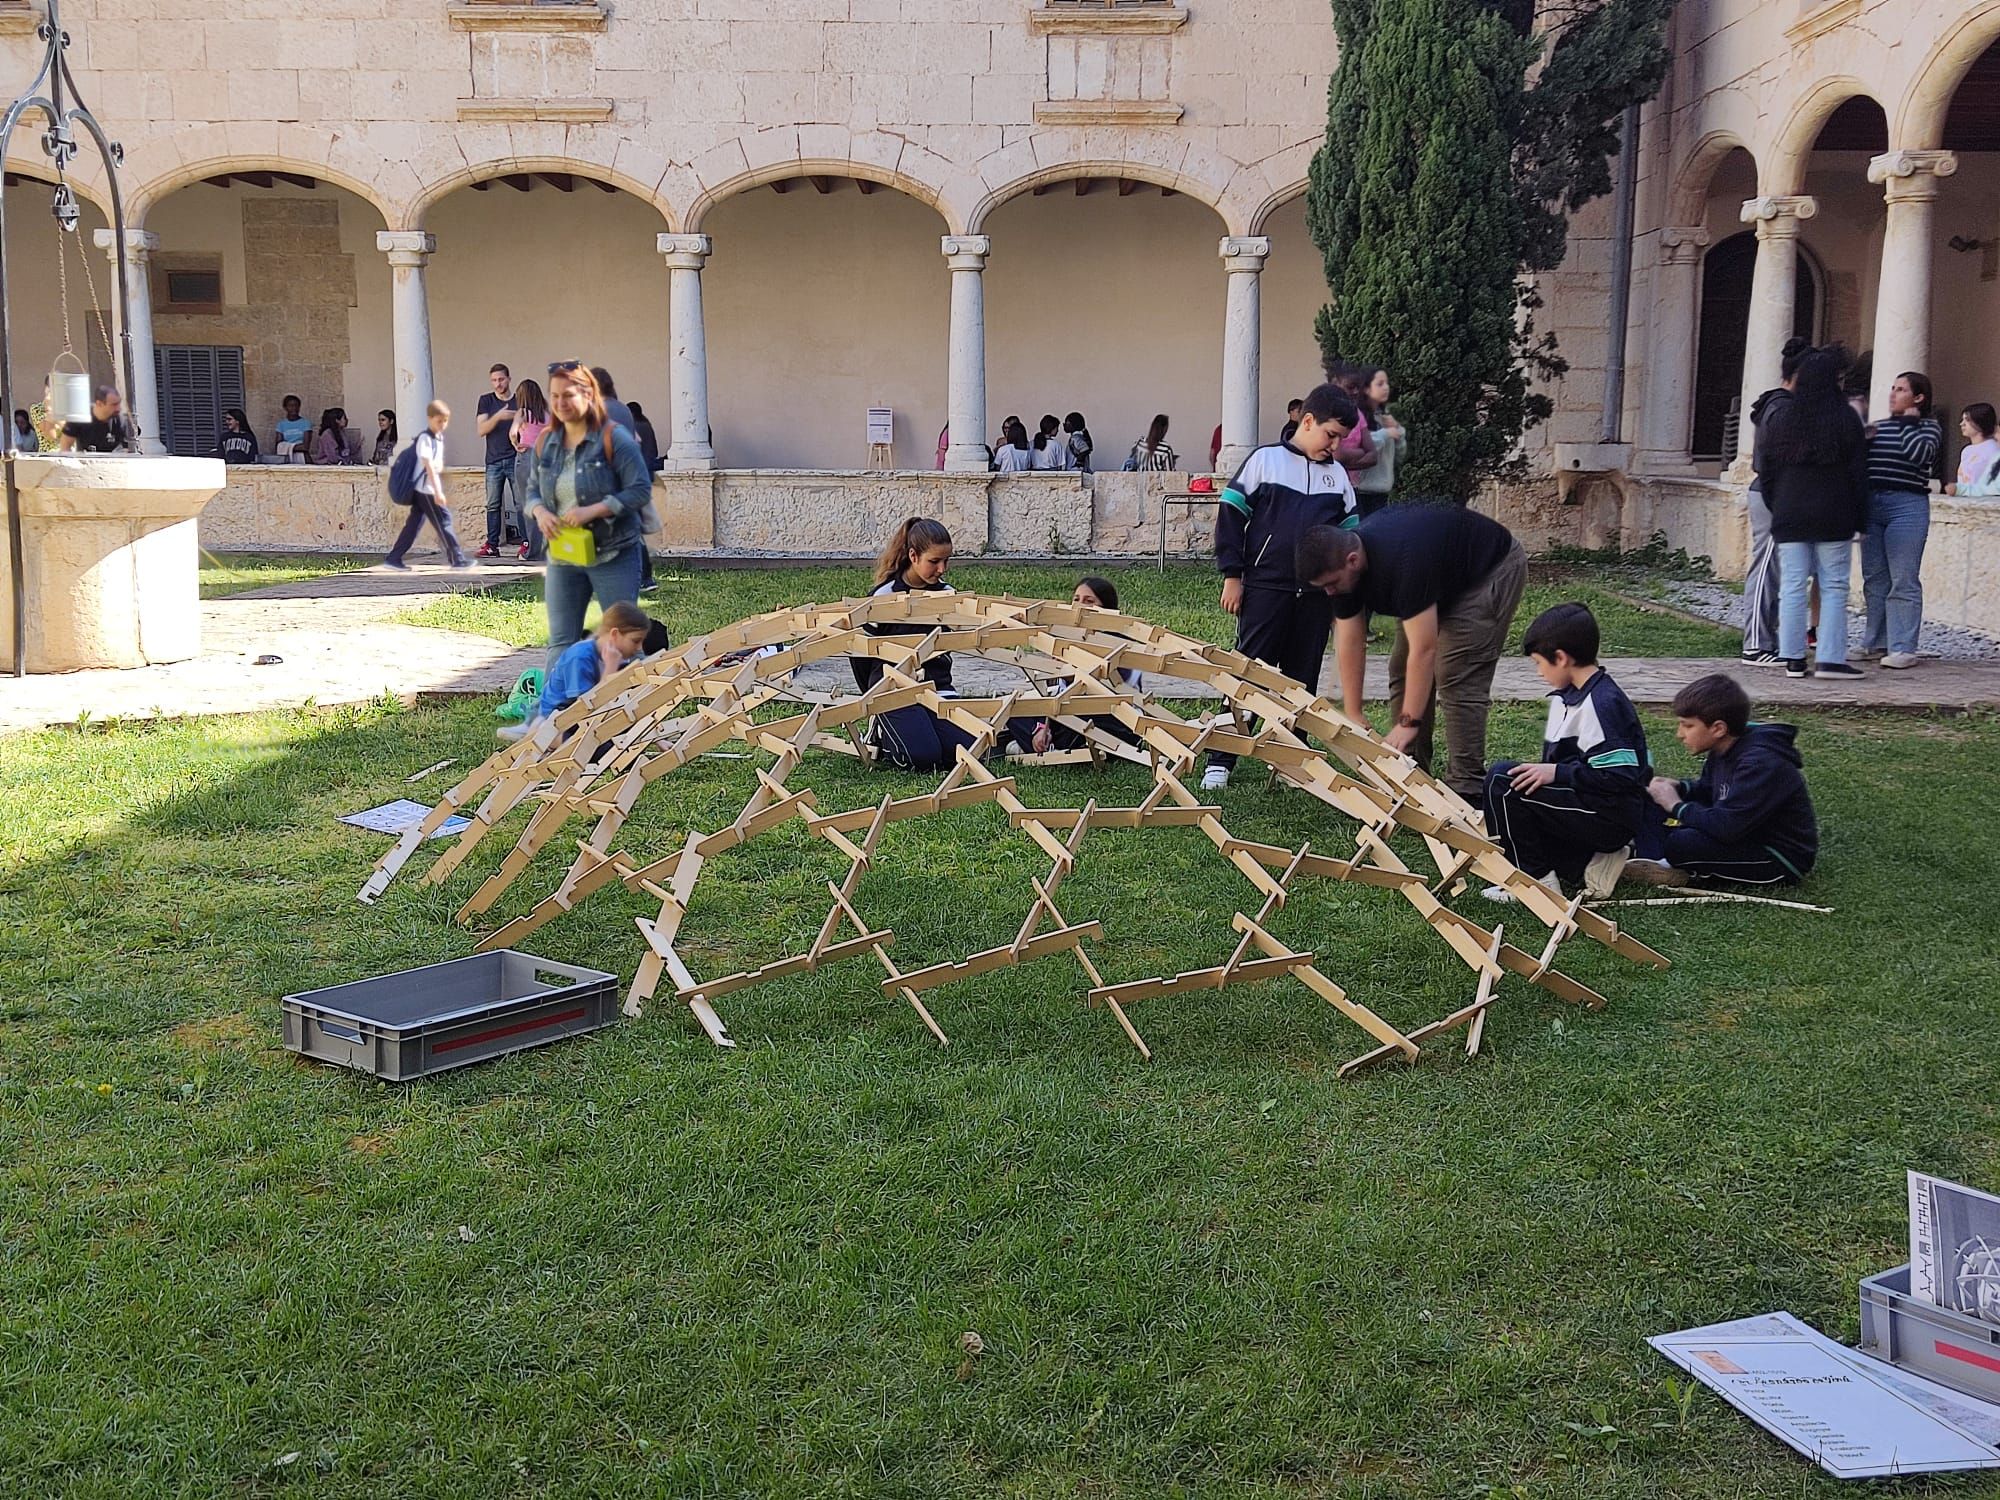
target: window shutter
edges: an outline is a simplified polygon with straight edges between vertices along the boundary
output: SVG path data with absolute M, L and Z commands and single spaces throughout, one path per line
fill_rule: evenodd
M 170 452 L 186 456 L 204 456 L 213 453 L 220 436 L 221 413 L 226 407 L 243 405 L 244 351 L 237 346 L 157 345 L 155 355 L 158 406 L 164 431 L 159 435 Z

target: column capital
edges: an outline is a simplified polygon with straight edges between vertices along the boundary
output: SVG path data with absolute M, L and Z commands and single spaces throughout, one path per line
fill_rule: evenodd
M 712 252 L 712 238 L 703 234 L 677 234 L 664 232 L 657 235 L 656 245 L 658 252 L 664 257 L 670 269 L 701 270 L 706 260 Z
M 1796 238 L 1801 222 L 1815 216 L 1819 210 L 1816 199 L 1807 195 L 1777 195 L 1754 198 L 1743 202 L 1740 222 L 1753 225 L 1759 239 Z
M 1938 179 L 1952 175 L 1958 170 L 1958 158 L 1953 152 L 1941 150 L 1901 150 L 1886 153 L 1870 158 L 1866 175 L 1870 182 L 1885 185 L 1885 195 L 1890 201 L 1936 198 L 1938 191 Z
M 143 263 L 160 245 L 159 237 L 155 232 L 129 228 L 124 231 L 125 252 L 127 260 Z M 116 231 L 109 228 L 98 228 L 93 231 L 93 244 L 106 252 L 108 258 L 116 260 Z
M 1712 239 L 1707 229 L 1700 226 L 1666 226 L 1659 233 L 1659 258 L 1664 265 L 1689 265 L 1698 263 Z
M 941 247 L 951 269 L 981 271 L 990 252 L 990 237 L 983 235 L 949 235 L 942 237 Z
M 386 254 L 392 266 L 422 268 L 431 254 L 435 253 L 436 243 L 434 236 L 424 231 L 385 231 L 377 232 L 376 241 L 378 250 Z
M 1220 240 L 1218 249 L 1228 271 L 1254 273 L 1260 272 L 1271 249 L 1271 240 L 1264 236 L 1225 236 Z

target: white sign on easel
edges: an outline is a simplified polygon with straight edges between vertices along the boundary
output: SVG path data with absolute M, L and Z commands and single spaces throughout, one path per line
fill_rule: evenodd
M 870 407 L 867 411 L 867 435 L 870 452 L 870 465 L 872 469 L 885 470 L 893 467 L 894 421 L 894 409 L 885 407 Z

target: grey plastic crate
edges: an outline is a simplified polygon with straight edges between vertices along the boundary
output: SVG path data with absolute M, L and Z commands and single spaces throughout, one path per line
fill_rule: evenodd
M 1861 1350 L 1902 1368 L 1912 1370 L 1968 1395 L 1990 1402 L 2000 1402 L 2000 1326 L 1914 1298 L 1910 1291 L 1910 1267 L 1906 1265 L 1860 1282 Z
M 408 1081 L 601 1028 L 616 1020 L 617 980 L 611 974 L 547 960 L 513 950 L 502 950 L 283 997 L 285 1046 L 308 1057 L 349 1067 L 392 1081 Z

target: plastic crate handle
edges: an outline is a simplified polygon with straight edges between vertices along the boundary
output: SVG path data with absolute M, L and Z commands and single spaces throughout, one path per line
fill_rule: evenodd
M 315 1022 L 322 1033 L 355 1044 L 361 1044 L 363 1037 L 358 1029 L 337 1024 L 322 1017 Z

